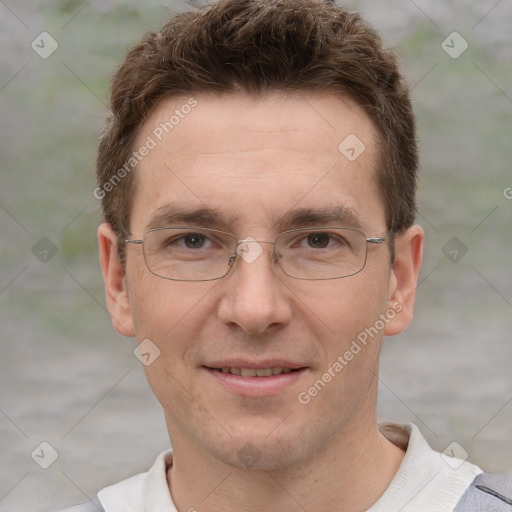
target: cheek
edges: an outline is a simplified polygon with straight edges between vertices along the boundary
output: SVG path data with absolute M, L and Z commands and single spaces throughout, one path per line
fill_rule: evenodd
M 385 285 L 385 272 L 379 280 L 376 274 L 368 272 L 357 275 L 338 282 L 334 281 L 316 289 L 314 293 L 309 293 L 307 302 L 313 309 L 315 316 L 310 312 L 309 326 L 316 325 L 315 337 L 320 341 L 322 353 L 321 366 L 317 369 L 310 385 L 314 386 L 319 379 L 328 383 L 329 390 L 317 401 L 317 407 L 321 410 L 332 407 L 333 402 L 344 407 L 355 407 L 367 398 L 367 394 L 375 382 L 381 347 L 381 343 L 384 326 L 381 316 L 387 312 L 387 289 Z
M 197 286 L 192 290 L 189 284 L 164 280 L 151 275 L 139 277 L 137 284 L 137 294 L 132 300 L 135 332 L 140 347 L 149 340 L 156 346 L 158 355 L 151 364 L 143 365 L 146 377 L 155 395 L 165 409 L 177 413 L 190 414 L 200 401 L 200 390 L 196 389 L 193 378 L 194 358 L 193 348 L 200 336 L 200 329 L 207 314 L 204 310 L 204 298 L 208 291 Z
M 388 283 L 383 273 L 378 279 L 374 272 L 366 272 L 342 279 L 315 283 L 314 286 L 305 286 L 296 294 L 302 304 L 299 315 L 307 315 L 322 331 L 321 339 L 325 337 L 325 330 L 329 333 L 328 337 L 340 340 L 355 336 L 363 329 L 374 323 L 381 313 L 385 311 L 387 304 Z
M 135 333 L 138 342 L 148 339 L 157 346 L 160 353 L 158 361 L 163 368 L 170 369 L 174 372 L 180 372 L 193 365 L 194 357 L 194 349 L 199 342 L 202 330 L 207 322 L 212 320 L 213 311 L 208 299 L 215 284 L 209 283 L 189 283 L 162 279 L 143 269 L 138 269 L 132 274 L 133 278 L 131 283 L 130 296 Z M 145 367 L 148 377 L 153 371 L 153 367 Z
M 184 314 L 182 310 L 186 308 L 190 294 L 184 288 L 184 283 L 177 281 L 166 280 L 156 276 L 150 272 L 146 265 L 141 248 L 137 254 L 131 254 L 127 261 L 126 271 L 129 296 L 137 339 L 141 341 L 142 337 L 159 337 L 159 332 L 170 330 L 180 316 Z
M 387 289 L 384 285 L 385 273 L 380 281 L 373 273 L 362 273 L 334 286 L 332 281 L 329 287 L 319 288 L 308 295 L 308 304 L 315 304 L 318 317 L 313 321 L 311 315 L 309 325 L 317 325 L 315 335 L 321 342 L 323 354 L 321 365 L 316 371 L 311 381 L 309 390 L 302 390 L 309 396 L 314 396 L 318 392 L 318 398 L 313 398 L 315 408 L 320 417 L 327 418 L 332 407 L 340 407 L 340 418 L 331 420 L 335 423 L 350 415 L 376 391 L 376 379 L 384 325 L 381 317 L 387 310 Z

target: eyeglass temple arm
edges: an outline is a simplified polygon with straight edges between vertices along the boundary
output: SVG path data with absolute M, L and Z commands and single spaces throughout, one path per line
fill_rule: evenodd
M 395 232 L 392 230 L 385 235 L 381 237 L 366 238 L 367 243 L 377 244 L 381 244 Z
M 123 239 L 124 243 L 139 244 L 143 244 L 143 240 L 139 239 Z

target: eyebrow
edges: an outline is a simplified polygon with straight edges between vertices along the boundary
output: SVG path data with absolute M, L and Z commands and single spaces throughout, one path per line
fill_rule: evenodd
M 340 227 L 345 227 L 362 228 L 364 225 L 356 211 L 353 208 L 344 206 L 331 207 L 320 208 L 300 208 L 287 212 L 280 220 L 278 224 L 280 229 L 288 229 L 294 227 L 320 226 L 335 223 Z
M 228 231 L 237 221 L 238 216 L 233 213 L 226 213 L 207 207 L 188 207 L 170 204 L 157 209 L 152 215 L 147 225 L 147 230 L 178 225 L 191 225 Z M 269 226 L 276 226 L 281 231 L 298 227 L 308 227 L 328 225 L 336 223 L 340 227 L 349 227 L 361 229 L 367 227 L 353 208 L 344 206 L 331 206 L 316 208 L 298 208 L 287 212 L 276 222 L 269 221 Z
M 220 228 L 227 229 L 230 220 L 234 220 L 231 215 L 228 219 L 223 220 L 224 215 L 220 212 L 214 209 L 206 207 L 194 208 L 175 205 L 166 205 L 156 210 L 152 215 L 147 225 L 147 229 L 155 229 L 179 224 L 186 225 L 193 225 L 211 228 Z

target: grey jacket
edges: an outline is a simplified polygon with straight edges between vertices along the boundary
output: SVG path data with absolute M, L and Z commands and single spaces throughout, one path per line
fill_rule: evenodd
M 473 482 L 461 499 L 454 510 L 454 512 L 512 512 L 512 479 L 506 476 L 483 473 L 475 478 Z
M 476 477 L 459 502 L 453 512 L 512 512 L 512 478 L 505 476 L 485 473 Z M 60 512 L 105 512 L 97 499 L 96 499 L 87 503 L 66 509 Z

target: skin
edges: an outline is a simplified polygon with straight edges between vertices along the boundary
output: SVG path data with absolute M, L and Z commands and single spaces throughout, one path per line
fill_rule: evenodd
M 228 275 L 218 281 L 188 282 L 164 280 L 148 272 L 140 245 L 128 245 L 125 270 L 117 258 L 115 235 L 106 223 L 98 229 L 101 263 L 106 285 L 107 304 L 117 331 L 126 336 L 152 340 L 160 349 L 160 356 L 145 369 L 150 385 L 163 408 L 173 448 L 173 464 L 167 473 L 171 494 L 179 510 L 222 511 L 364 511 L 379 499 L 395 474 L 405 454 L 378 432 L 376 414 L 379 356 L 383 337 L 403 332 L 412 319 L 416 285 L 421 264 L 424 233 L 417 225 L 396 236 L 396 260 L 391 266 L 388 244 L 368 246 L 367 266 L 359 273 L 348 278 L 320 281 L 300 281 L 287 276 L 270 260 L 270 244 L 261 244 L 264 251 L 252 264 L 240 259 Z M 384 208 L 374 171 L 377 161 L 375 129 L 363 110 L 350 100 L 328 92 L 300 94 L 271 93 L 258 98 L 242 94 L 221 95 L 197 94 L 198 106 L 138 165 L 130 228 L 134 238 L 142 238 L 152 213 L 169 203 L 218 209 L 226 214 L 225 230 L 241 239 L 273 240 L 280 231 L 275 224 L 287 211 L 299 207 L 345 206 L 353 209 L 368 238 L 387 234 Z M 202 366 L 212 360 L 230 357 L 260 359 L 274 357 L 298 361 L 307 368 L 296 382 L 273 396 L 257 397 L 240 396 L 221 387 Z M 296 400 L 299 393 L 308 389 L 349 348 L 353 340 L 398 302 L 403 309 L 306 406 Z M 137 147 L 189 97 L 165 98 L 140 130 Z M 351 163 L 337 148 L 349 134 L 355 134 L 366 144 L 366 151 Z M 250 443 L 257 455 L 249 468 L 240 456 Z

